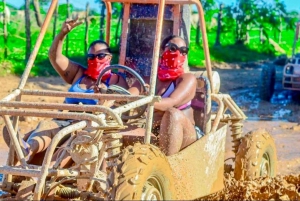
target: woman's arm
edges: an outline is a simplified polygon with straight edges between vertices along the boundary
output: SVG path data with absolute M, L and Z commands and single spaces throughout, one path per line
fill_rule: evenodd
M 66 20 L 64 23 L 60 32 L 55 38 L 50 48 L 48 55 L 51 63 L 54 68 L 58 73 L 68 84 L 72 84 L 73 82 L 77 80 L 77 78 L 81 76 L 84 70 L 82 66 L 72 61 L 62 54 L 62 49 L 65 36 L 74 28 L 83 22 L 78 22 L 77 19 L 73 19 L 75 20 Z
M 196 90 L 196 79 L 194 75 L 190 73 L 185 73 L 177 79 L 176 83 L 176 87 L 172 94 L 168 97 L 164 98 L 162 98 L 162 101 L 158 102 L 155 103 L 154 106 L 156 110 L 165 111 L 173 107 L 178 107 L 190 101 L 194 98 Z

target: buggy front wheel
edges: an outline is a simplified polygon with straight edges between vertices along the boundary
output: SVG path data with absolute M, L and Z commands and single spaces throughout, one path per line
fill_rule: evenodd
M 172 171 L 168 162 L 165 156 L 157 147 L 150 145 L 135 144 L 134 146 L 130 146 L 123 150 L 116 165 L 111 172 L 108 178 L 108 184 L 110 191 L 108 196 L 110 200 L 172 200 L 176 199 L 175 195 L 174 182 L 172 175 Z

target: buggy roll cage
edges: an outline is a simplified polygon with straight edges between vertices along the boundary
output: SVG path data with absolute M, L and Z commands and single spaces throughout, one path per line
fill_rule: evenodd
M 47 175 L 52 174 L 63 174 L 55 169 L 49 169 L 51 156 L 59 140 L 68 133 L 87 127 L 92 122 L 96 123 L 98 129 L 124 128 L 121 118 L 121 114 L 132 109 L 143 105 L 148 104 L 147 120 L 145 138 L 144 143 L 150 143 L 151 130 L 154 107 L 154 102 L 160 101 L 161 97 L 155 95 L 155 90 L 157 71 L 157 65 L 159 57 L 159 52 L 165 4 L 172 4 L 177 6 L 177 11 L 179 14 L 179 9 L 178 5 L 189 4 L 196 4 L 199 15 L 199 23 L 202 34 L 203 47 L 205 56 L 206 69 L 211 88 L 211 97 L 219 106 L 216 114 L 210 115 L 210 119 L 213 120 L 211 129 L 207 133 L 216 131 L 221 121 L 239 121 L 246 118 L 245 114 L 242 112 L 229 95 L 218 94 L 214 92 L 211 64 L 207 37 L 203 10 L 199 0 L 103 0 L 107 8 L 106 41 L 109 45 L 110 36 L 111 6 L 111 2 L 119 2 L 124 3 L 124 11 L 122 28 L 120 58 L 118 63 L 125 64 L 127 35 L 130 7 L 130 3 L 149 4 L 158 4 L 158 13 L 156 27 L 156 33 L 154 43 L 153 57 L 150 82 L 150 92 L 148 96 L 140 96 L 104 94 L 91 94 L 64 92 L 45 90 L 32 90 L 24 89 L 25 85 L 34 62 L 57 4 L 59 0 L 52 0 L 52 1 L 33 50 L 30 56 L 23 74 L 17 89 L 16 89 L 0 101 L 0 115 L 3 117 L 9 133 L 11 141 L 7 166 L 0 166 L 0 172 L 8 175 L 8 180 L 11 180 L 11 174 L 17 173 L 26 176 L 39 177 L 38 181 L 35 188 L 34 199 L 40 200 L 44 181 Z M 20 169 L 12 168 L 14 159 L 14 149 L 23 167 L 28 167 L 17 136 L 19 116 L 30 116 L 71 119 L 82 120 L 77 123 L 61 130 L 54 138 L 46 153 L 43 163 L 42 170 Z M 102 106 L 78 105 L 55 103 L 25 102 L 21 102 L 22 95 L 50 96 L 110 100 L 121 100 L 130 101 L 130 103 L 113 109 Z M 71 112 L 63 113 L 59 111 L 60 109 L 74 111 L 86 111 L 93 112 L 93 114 Z M 113 119 L 113 123 L 109 122 L 105 122 L 105 115 L 109 116 Z M 178 23 L 174 23 L 174 33 L 179 27 Z M 65 171 L 63 175 L 70 175 L 77 174 Z M 228 109 L 232 114 L 224 114 Z M 14 116 L 12 122 L 9 116 Z M 49 111 L 49 109 L 54 109 L 57 111 Z M 233 135 L 234 139 L 239 137 Z
M 55 118 L 63 118 L 94 121 L 103 126 L 103 121 L 97 115 L 80 113 L 69 112 L 65 114 L 60 112 L 38 111 L 31 111 L 21 110 L 17 108 L 55 109 L 66 109 L 76 111 L 103 112 L 111 116 L 116 121 L 119 126 L 123 125 L 120 116 L 122 113 L 139 106 L 150 103 L 148 110 L 147 122 L 152 122 L 153 110 L 154 108 L 153 103 L 161 99 L 154 95 L 155 90 L 157 70 L 157 66 L 159 55 L 160 42 L 165 4 L 183 5 L 184 4 L 196 4 L 199 15 L 199 24 L 202 34 L 203 46 L 205 57 L 207 75 L 210 82 L 212 97 L 219 105 L 221 110 L 217 114 L 212 116 L 215 121 L 212 130 L 215 130 L 221 119 L 225 118 L 229 120 L 229 116 L 224 114 L 228 108 L 236 119 L 246 119 L 245 115 L 228 95 L 214 94 L 211 64 L 203 10 L 201 3 L 197 0 L 108 0 L 103 0 L 107 9 L 106 38 L 106 42 L 109 43 L 110 37 L 110 25 L 112 9 L 111 2 L 119 2 L 124 3 L 124 11 L 123 22 L 127 22 L 129 18 L 130 3 L 158 4 L 158 12 L 156 28 L 156 35 L 154 43 L 153 58 L 151 71 L 150 92 L 149 96 L 133 96 L 115 95 L 74 93 L 53 91 L 41 90 L 28 90 L 24 88 L 35 59 L 57 4 L 59 0 L 52 0 L 52 1 L 43 24 L 34 48 L 30 56 L 23 74 L 20 81 L 18 88 L 0 101 L 0 115 L 3 116 L 6 123 L 14 145 L 18 144 L 17 141 L 16 132 L 18 125 L 18 116 L 22 115 L 25 116 L 50 117 Z M 42 103 L 35 102 L 29 103 L 20 102 L 22 95 L 28 95 L 49 96 L 94 99 L 119 100 L 135 101 L 123 106 L 113 109 L 100 106 L 78 105 L 64 104 Z M 123 23 L 122 27 L 121 48 L 119 63 L 124 65 L 125 61 L 128 23 Z M 151 123 L 147 123 L 145 143 L 150 143 Z M 19 146 L 16 146 L 16 151 L 20 159 L 25 159 Z M 8 115 L 15 116 L 12 124 Z M 5 107 L 11 107 L 16 109 L 8 109 Z M 224 107 L 222 99 L 227 107 Z M 174 26 L 179 26 L 174 23 Z M 11 100 L 16 99 L 16 101 Z

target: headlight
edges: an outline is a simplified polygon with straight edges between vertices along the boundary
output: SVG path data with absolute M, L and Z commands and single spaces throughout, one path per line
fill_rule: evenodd
M 293 66 L 289 66 L 287 67 L 286 68 L 286 74 L 293 74 L 294 71 L 294 67 Z

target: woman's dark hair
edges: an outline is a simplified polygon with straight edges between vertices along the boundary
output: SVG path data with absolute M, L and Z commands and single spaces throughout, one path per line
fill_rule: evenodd
M 160 47 L 162 51 L 164 50 L 167 43 L 171 40 L 175 38 L 179 38 L 183 40 L 185 43 L 187 48 L 188 46 L 188 45 L 187 41 L 183 38 L 177 35 L 171 35 L 169 36 L 168 36 L 162 40 L 161 45 L 161 47 Z
M 101 40 L 96 40 L 94 41 L 90 44 L 88 49 L 89 49 L 97 44 L 103 44 L 107 47 L 106 50 L 110 53 L 112 53 L 110 47 L 109 46 L 105 41 Z

